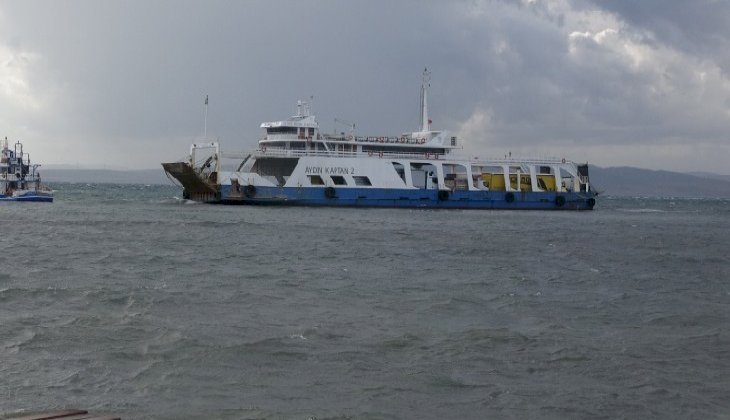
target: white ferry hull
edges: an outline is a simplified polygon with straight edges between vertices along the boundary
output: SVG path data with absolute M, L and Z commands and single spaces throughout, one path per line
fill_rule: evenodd
M 296 163 L 285 181 L 282 177 L 279 186 L 275 176 L 254 172 L 231 172 L 223 171 L 202 175 L 186 162 L 164 163 L 165 171 L 182 185 L 184 198 L 212 204 L 367 207 L 458 209 L 547 210 L 592 210 L 596 203 L 596 194 L 579 183 L 574 190 L 550 191 L 529 191 L 524 185 L 514 189 L 489 190 L 481 187 L 481 177 L 470 173 L 467 178 L 477 177 L 470 187 L 466 182 L 459 188 L 445 184 L 443 172 L 440 165 L 459 165 L 471 171 L 472 165 L 493 166 L 502 162 L 477 162 L 454 160 L 436 160 L 369 157 L 335 157 L 305 156 L 294 158 Z M 404 167 L 420 167 L 426 165 L 434 169 L 438 182 L 429 183 L 422 180 L 417 184 L 416 179 L 425 176 L 423 171 L 418 172 L 418 177 L 412 173 L 399 175 L 394 168 L 394 163 Z M 250 158 L 250 162 L 285 159 L 283 156 L 271 156 L 264 152 Z M 551 163 L 556 173 L 569 167 L 573 164 L 556 161 Z M 371 186 L 354 186 L 357 177 L 366 177 Z M 320 179 L 325 185 L 310 185 L 313 177 Z M 347 185 L 333 185 L 336 178 Z
M 501 183 L 501 188 L 491 189 L 484 185 L 484 173 L 472 173 L 476 167 L 514 167 L 514 161 L 476 161 L 445 159 L 405 158 L 397 155 L 344 157 L 304 156 L 259 151 L 248 158 L 247 171 L 214 171 L 206 174 L 185 162 L 163 163 L 164 170 L 182 185 L 184 198 L 207 203 L 269 205 L 419 208 L 450 209 L 553 210 L 592 210 L 596 202 L 596 193 L 585 183 L 580 183 L 577 168 L 573 163 L 560 161 L 518 162 L 521 166 L 532 171 L 517 175 L 508 172 L 495 175 Z M 538 167 L 549 169 L 552 175 L 546 175 L 552 183 L 552 191 L 532 191 L 532 183 L 504 187 L 518 178 L 529 180 L 545 176 L 535 173 Z M 447 180 L 444 167 L 459 166 L 467 172 L 461 175 L 461 184 L 457 185 L 458 178 Z M 571 171 L 567 189 L 554 174 Z M 272 174 L 272 166 L 284 166 L 287 159 L 290 169 L 284 172 Z M 367 179 L 368 186 L 356 186 L 358 177 Z M 315 179 L 322 185 L 312 185 Z M 399 175 L 396 166 L 403 169 Z M 429 168 L 427 177 L 424 167 Z M 417 168 L 408 171 L 402 168 Z

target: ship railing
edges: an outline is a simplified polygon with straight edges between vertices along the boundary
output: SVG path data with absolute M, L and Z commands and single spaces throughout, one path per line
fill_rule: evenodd
M 342 135 L 335 135 L 323 133 L 316 137 L 317 140 L 327 140 L 345 142 L 376 143 L 401 144 L 408 144 L 410 145 L 425 144 L 429 141 L 425 138 L 421 137 L 399 136 L 364 136 Z M 299 136 L 288 134 L 266 134 L 268 135 L 260 141 L 275 140 L 315 140 L 312 136 Z M 456 146 L 454 143 L 449 145 Z
M 304 150 L 299 150 L 272 148 L 268 148 L 262 147 L 256 151 L 257 156 L 262 157 L 266 156 L 279 157 L 333 157 L 356 158 L 399 158 L 425 160 L 439 160 L 450 159 L 449 155 L 431 153 L 415 152 L 398 152 L 378 151 L 358 152 L 346 151 Z
M 490 164 L 510 166 L 533 165 L 574 165 L 574 163 L 564 158 L 550 157 L 535 157 L 513 158 L 501 159 L 503 158 L 493 159 L 483 159 L 478 157 L 474 157 L 473 160 L 479 162 L 485 161 Z
M 355 141 L 361 142 L 378 143 L 387 143 L 410 144 L 425 144 L 428 140 L 425 138 L 417 138 L 404 136 L 398 137 L 391 137 L 385 136 L 381 137 L 375 136 L 368 136 L 366 137 L 360 136 L 354 138 Z M 353 139 L 351 136 L 350 139 Z
M 262 147 L 256 150 L 256 156 L 289 157 L 305 157 L 310 156 L 317 157 L 376 158 L 399 158 L 419 160 L 469 160 L 472 164 L 485 166 L 490 165 L 520 166 L 525 165 L 550 165 L 555 166 L 570 165 L 574 163 L 563 158 L 548 157 L 546 158 L 520 158 L 498 159 L 482 159 L 478 157 L 472 157 L 454 154 L 444 154 L 421 152 L 401 152 L 377 151 L 357 152 L 332 150 L 334 151 L 317 150 L 285 149 L 270 147 Z M 233 154 L 225 153 L 223 157 L 245 157 L 244 153 L 237 153 Z

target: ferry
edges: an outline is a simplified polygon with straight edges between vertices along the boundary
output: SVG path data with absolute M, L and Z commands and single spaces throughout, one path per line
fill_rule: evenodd
M 42 183 L 40 174 L 38 170 L 39 164 L 31 165 L 29 154 L 23 151 L 23 146 L 21 142 L 16 142 L 13 149 L 9 149 L 7 136 L 3 142 L 0 154 L 0 202 L 12 201 L 27 202 L 53 202 L 53 191 L 47 186 Z
M 445 131 L 432 130 L 428 110 L 428 90 L 430 86 L 430 73 L 425 69 L 421 89 L 421 126 L 419 130 L 395 136 L 356 136 L 354 124 L 349 125 L 349 132 L 326 134 L 321 130 L 308 102 L 298 101 L 296 115 L 284 120 L 262 123 L 263 137 L 258 142 L 258 147 L 250 153 L 222 152 L 218 142 L 193 143 L 186 161 L 161 163 L 168 177 L 183 188 L 183 198 L 200 202 L 226 204 L 325 206 L 429 208 L 440 209 L 503 209 L 590 210 L 594 208 L 597 194 L 589 182 L 588 164 L 579 164 L 563 159 L 520 159 L 508 157 L 501 159 L 481 159 L 468 156 L 463 152 L 463 140 Z

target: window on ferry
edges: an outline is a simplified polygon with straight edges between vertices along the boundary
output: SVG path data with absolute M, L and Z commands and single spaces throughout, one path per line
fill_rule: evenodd
M 471 166 L 472 176 L 472 185 L 474 188 L 478 188 L 482 185 L 480 181 L 482 180 L 482 168 L 479 166 Z
M 308 175 L 310 182 L 311 185 L 324 185 L 324 182 L 320 175 Z
M 368 177 L 364 176 L 353 176 L 353 179 L 355 183 L 355 185 L 360 186 L 372 186 L 372 185 Z
M 414 187 L 422 189 L 430 189 L 434 188 L 434 185 L 430 178 L 432 177 L 436 170 L 435 166 L 429 164 L 415 163 L 410 163 L 411 177 Z
M 396 171 L 398 175 L 402 180 L 404 184 L 406 183 L 405 172 L 404 166 L 400 163 L 396 162 L 392 162 L 393 166 Z
M 335 185 L 347 185 L 345 178 L 342 176 L 338 176 L 334 175 L 330 177 Z
M 563 168 L 559 168 L 559 172 L 562 179 L 562 190 L 565 191 L 573 191 L 574 189 L 574 182 L 573 175 Z
M 315 132 L 315 129 L 314 128 L 310 128 L 309 127 L 308 132 L 309 137 L 313 137 Z
M 296 134 L 297 132 L 297 128 L 295 127 L 271 127 L 267 128 L 267 133 L 270 134 Z

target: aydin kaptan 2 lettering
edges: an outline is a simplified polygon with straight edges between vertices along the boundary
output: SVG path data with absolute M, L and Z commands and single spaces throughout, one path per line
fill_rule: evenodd
M 311 167 L 307 166 L 309 167 L 305 167 L 305 174 L 322 174 L 322 173 L 330 175 L 353 175 L 355 172 L 354 167 L 319 167 Z

